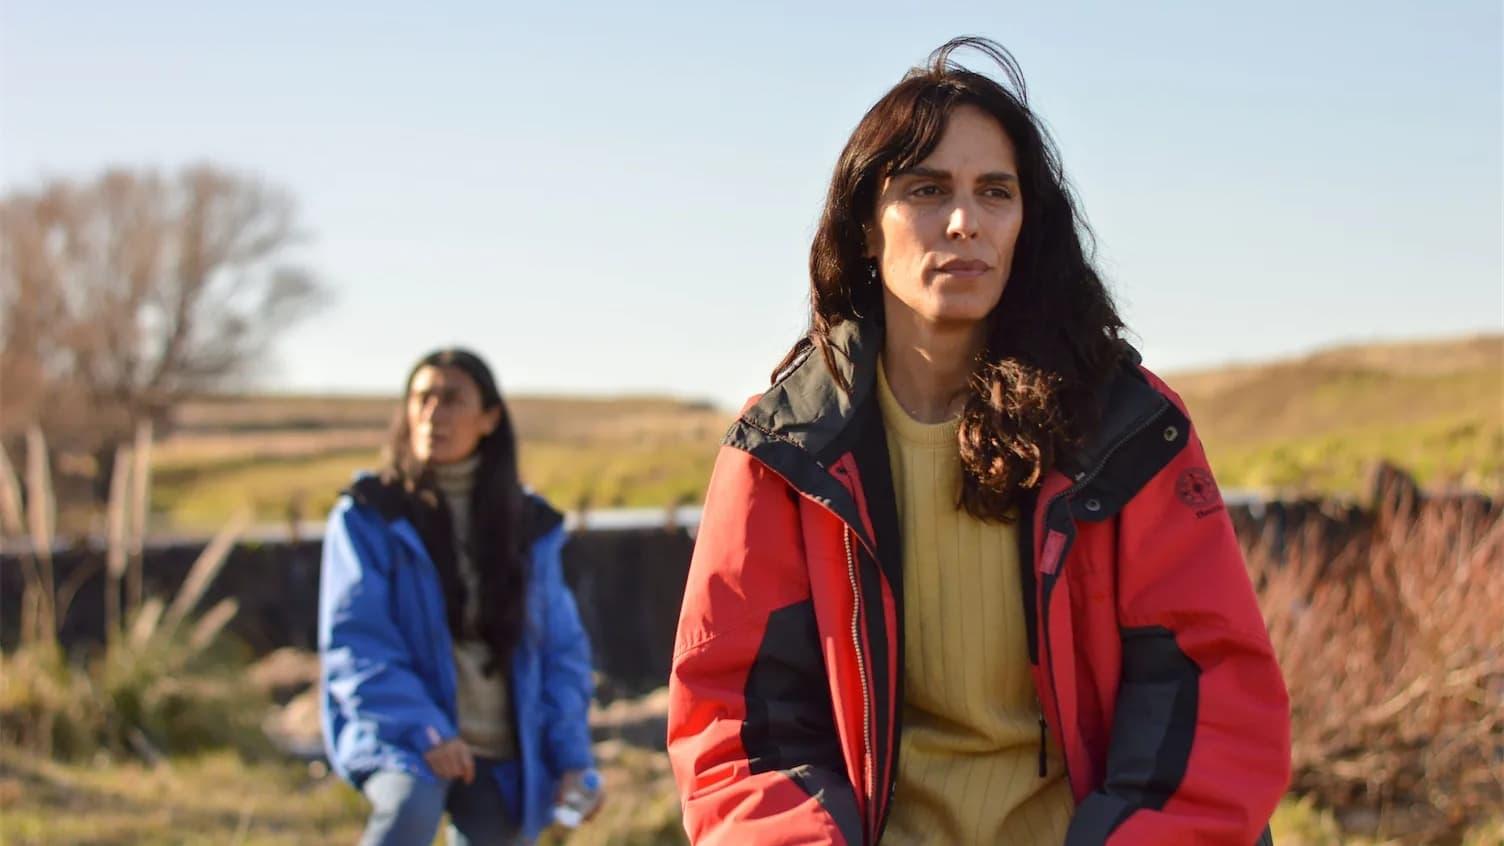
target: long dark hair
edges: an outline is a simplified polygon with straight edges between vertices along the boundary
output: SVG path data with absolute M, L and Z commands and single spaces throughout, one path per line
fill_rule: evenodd
M 404 384 L 403 400 L 393 425 L 383 475 L 400 484 L 430 509 L 443 507 L 443 498 L 435 491 L 431 469 L 413 455 L 406 406 L 414 377 L 424 366 L 453 367 L 465 373 L 477 386 L 484 409 L 499 408 L 499 424 L 476 446 L 479 455 L 470 506 L 469 557 L 479 572 L 478 633 L 491 649 L 488 672 L 503 666 L 521 635 L 524 621 L 525 560 L 523 514 L 524 496 L 519 477 L 516 439 L 512 419 L 491 370 L 477 354 L 461 348 L 447 348 L 428 353 L 412 367 Z M 433 555 L 445 591 L 449 629 L 456 638 L 465 636 L 463 615 L 467 590 L 457 571 L 454 555 Z
M 811 297 L 810 328 L 775 372 L 775 378 L 813 345 L 839 381 L 831 330 L 846 320 L 883 319 L 882 282 L 870 272 L 863 226 L 873 223 L 877 195 L 886 178 L 927 158 L 940 142 L 950 114 L 963 104 L 976 107 L 998 120 L 1016 149 L 1024 217 L 1003 296 L 989 317 L 985 348 L 974 372 L 958 435 L 963 473 L 957 504 L 979 518 L 1005 522 L 1028 490 L 1034 488 L 1064 453 L 1080 443 L 1099 425 L 1098 392 L 1122 357 L 1122 322 L 1089 257 L 1092 233 L 1079 212 L 1049 135 L 1028 107 L 1024 79 L 1012 55 L 990 39 L 966 37 L 951 40 L 932 53 L 926 65 L 912 70 L 862 117 L 838 159 L 810 254 Z M 953 63 L 950 55 L 963 46 L 976 49 L 1002 67 L 1008 86 Z

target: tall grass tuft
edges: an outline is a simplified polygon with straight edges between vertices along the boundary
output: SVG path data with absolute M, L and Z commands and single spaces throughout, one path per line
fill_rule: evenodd
M 106 536 L 107 552 L 105 590 L 106 635 L 112 641 L 118 636 L 121 623 L 121 586 L 128 561 L 127 537 L 128 525 L 128 495 L 132 463 L 130 448 L 118 447 L 114 459 L 106 518 Z
M 22 638 L 29 641 L 55 640 L 57 626 L 55 585 L 53 573 L 53 542 L 56 508 L 45 439 L 39 427 L 31 426 L 26 433 L 26 518 L 32 546 L 30 555 L 24 558 L 30 566 L 26 585 L 21 626 Z
M 132 450 L 131 491 L 130 501 L 129 560 L 126 579 L 127 609 L 132 613 L 139 609 L 144 598 L 143 593 L 144 546 L 146 534 L 151 482 L 151 460 L 153 448 L 153 426 L 149 418 L 137 424 Z
M 66 655 L 57 641 L 58 618 L 77 585 L 55 586 L 51 577 L 52 489 L 43 434 L 35 428 L 28 434 L 25 515 L 10 465 L 0 453 L 0 521 L 7 536 L 19 534 L 23 517 L 32 547 L 22 558 L 27 567 L 21 646 L 11 654 L 0 656 L 0 740 L 44 757 L 83 757 L 97 752 L 135 755 L 155 764 L 170 755 L 228 746 L 255 755 L 271 750 L 258 724 L 269 701 L 242 672 L 250 656 L 220 636 L 239 608 L 234 599 L 223 600 L 195 619 L 192 614 L 220 571 L 247 523 L 247 514 L 237 515 L 205 549 L 170 602 L 140 595 L 139 572 L 147 503 L 142 458 L 150 452 L 150 426 L 144 426 L 131 449 L 117 452 L 107 521 L 109 546 L 106 561 L 109 638 L 99 653 Z M 123 614 L 119 606 L 121 576 L 129 573 L 137 580 Z
M 12 465 L 5 451 L 0 448 L 0 539 L 12 538 L 19 539 L 26 534 L 20 485 Z

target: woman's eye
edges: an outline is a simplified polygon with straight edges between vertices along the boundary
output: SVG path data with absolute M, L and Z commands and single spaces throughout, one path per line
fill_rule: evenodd
M 941 192 L 938 186 L 930 184 L 931 185 L 922 185 L 915 188 L 911 191 L 911 196 L 920 197 L 929 197 L 938 196 Z
M 1006 188 L 990 188 L 984 190 L 983 195 L 991 199 L 1004 200 L 1011 199 L 1013 195 L 1012 191 Z

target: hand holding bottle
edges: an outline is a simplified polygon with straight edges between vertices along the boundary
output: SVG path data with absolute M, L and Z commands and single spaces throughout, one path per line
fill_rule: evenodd
M 574 828 L 595 816 L 604 801 L 603 782 L 599 772 L 593 768 L 568 771 L 562 776 L 554 811 L 554 820 L 567 828 Z

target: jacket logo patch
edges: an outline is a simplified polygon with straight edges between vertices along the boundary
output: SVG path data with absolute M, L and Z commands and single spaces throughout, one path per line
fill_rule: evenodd
M 1221 497 L 1213 477 L 1207 469 L 1197 467 L 1185 470 L 1179 477 L 1176 484 L 1176 492 L 1179 499 L 1186 505 L 1196 510 L 1198 517 L 1211 513 L 1221 506 Z

